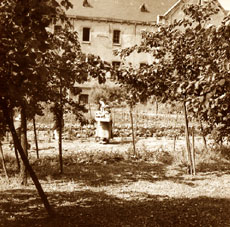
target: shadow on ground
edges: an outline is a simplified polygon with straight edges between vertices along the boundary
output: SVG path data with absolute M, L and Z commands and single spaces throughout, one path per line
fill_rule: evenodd
M 9 190 L 0 193 L 0 206 L 1 210 L 0 217 L 1 221 L 0 226 L 15 227 L 25 226 L 64 227 L 80 226 L 85 227 L 97 227 L 106 226 L 110 227 L 121 226 L 127 227 L 133 226 L 137 227 L 150 226 L 158 227 L 167 226 L 179 227 L 196 226 L 213 226 L 217 227 L 230 226 L 230 220 L 229 216 L 230 208 L 228 199 L 217 199 L 205 197 L 200 197 L 192 199 L 183 198 L 173 199 L 168 197 L 145 195 L 145 199 L 141 200 L 126 200 L 111 196 L 103 192 L 81 191 L 75 191 L 70 193 L 62 192 L 49 194 L 49 199 L 58 214 L 52 218 L 47 217 L 35 191 L 23 190 Z
M 33 167 L 37 173 L 39 179 L 50 181 L 54 180 L 71 181 L 71 180 L 79 182 L 89 186 L 103 186 L 114 185 L 123 183 L 136 182 L 140 180 L 144 180 L 152 182 L 169 179 L 167 175 L 167 170 L 168 164 L 162 163 L 155 163 L 151 162 L 141 161 L 119 160 L 119 157 L 107 160 L 103 155 L 104 160 L 99 163 L 91 162 L 76 163 L 76 158 L 72 155 L 64 160 L 64 173 L 59 175 L 59 166 L 58 159 L 52 159 L 42 160 L 33 164 Z M 178 173 L 175 177 L 177 181 L 180 179 L 180 175 L 184 174 L 182 169 L 178 169 Z
M 42 179 L 46 180 L 50 178 L 53 180 L 63 180 L 67 181 L 72 180 L 77 181 L 89 186 L 94 186 L 113 185 L 122 183 L 135 182 L 139 180 L 147 180 L 151 182 L 154 182 L 161 179 L 165 177 L 165 166 L 162 164 L 142 163 L 122 162 L 111 164 L 79 164 L 72 166 L 66 166 L 64 169 L 64 174 L 60 175 L 57 172 L 50 175 L 43 174 L 39 176 Z
M 217 160 L 216 161 L 209 163 L 211 162 L 207 163 L 209 162 L 198 163 L 200 164 L 196 166 L 198 172 L 205 173 L 213 172 L 214 173 L 218 172 L 219 175 L 226 174 L 226 173 L 230 173 L 230 165 L 229 161 Z
M 99 161 L 95 160 L 95 156 L 87 157 L 86 161 L 78 160 L 79 156 L 75 154 L 64 158 L 64 174 L 59 174 L 59 161 L 57 157 L 53 157 L 41 159 L 33 163 L 33 166 L 39 178 L 46 181 L 54 181 L 56 180 L 65 182 L 74 181 L 81 183 L 87 186 L 104 186 L 115 185 L 123 183 L 129 183 L 141 181 L 147 181 L 153 183 L 157 181 L 169 180 L 177 183 L 193 185 L 185 180 L 185 176 L 188 176 L 187 167 L 183 166 L 173 166 L 166 163 L 158 163 L 136 160 L 125 160 L 120 157 L 121 156 L 107 157 L 104 152 L 100 157 L 96 157 Z M 216 161 L 213 163 L 202 163 L 197 166 L 197 173 L 201 173 L 204 180 L 206 172 L 210 174 L 212 172 L 218 176 L 230 173 L 230 167 L 229 162 Z

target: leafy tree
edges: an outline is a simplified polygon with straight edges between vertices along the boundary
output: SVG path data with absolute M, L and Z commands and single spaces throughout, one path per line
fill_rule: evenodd
M 81 52 L 76 33 L 70 30 L 70 23 L 64 11 L 73 5 L 67 0 L 55 1 L 57 0 L 15 0 L 11 1 L 3 0 L 0 4 L 1 9 L 0 12 L 0 31 L 1 29 L 0 39 L 0 111 L 2 111 L 4 120 L 8 126 L 13 138 L 16 147 L 19 152 L 25 166 L 30 174 L 48 212 L 51 216 L 53 212 L 38 180 L 36 175 L 30 165 L 27 156 L 27 138 L 26 134 L 27 128 L 27 119 L 32 118 L 37 114 L 42 114 L 41 102 L 51 102 L 56 104 L 58 111 L 59 120 L 63 119 L 63 106 L 66 102 L 71 103 L 71 100 L 66 99 L 68 88 L 72 86 L 75 81 L 81 82 L 85 80 L 84 75 L 90 73 L 95 76 L 102 72 L 98 78 L 103 81 L 103 73 L 100 69 L 104 67 L 99 58 L 93 57 L 83 57 Z M 15 107 L 21 111 L 22 130 L 23 140 L 20 142 L 14 127 L 13 114 Z M 60 22 L 64 25 L 59 34 L 50 32 L 50 25 Z M 81 74 L 84 70 L 86 74 Z
M 90 95 L 90 101 L 96 104 L 98 104 L 100 99 L 102 98 L 107 101 L 113 105 L 119 105 L 123 100 L 124 94 L 125 96 L 125 91 L 119 84 L 115 84 L 112 82 L 107 81 L 105 84 L 97 84 L 93 85 Z
M 69 96 L 70 88 L 72 88 L 76 82 L 81 83 L 87 80 L 88 74 L 87 70 L 88 70 L 87 64 L 85 60 L 85 57 L 81 51 L 80 45 L 78 39 L 77 33 L 71 30 L 70 24 L 67 23 L 62 25 L 58 32 L 50 33 L 49 38 L 50 43 L 53 43 L 53 49 L 47 53 L 47 58 L 46 60 L 50 66 L 50 70 L 53 76 L 48 82 L 49 87 L 50 91 L 49 96 L 49 101 L 54 104 L 51 109 L 55 117 L 54 119 L 56 127 L 58 130 L 59 137 L 58 141 L 59 147 L 60 172 L 63 173 L 62 148 L 62 133 L 64 125 L 63 121 L 64 112 L 69 110 L 66 108 L 68 107 L 75 106 L 75 110 L 82 108 L 74 102 Z
M 152 64 L 138 69 L 129 68 L 124 70 L 121 70 L 119 80 L 128 84 L 138 91 L 138 96 L 145 99 L 153 95 L 159 98 L 163 101 L 169 100 L 173 101 L 176 100 L 184 103 L 185 117 L 188 109 L 196 119 L 200 119 L 206 122 L 209 126 L 211 130 L 221 125 L 229 134 L 229 109 L 230 105 L 228 101 L 229 99 L 229 73 L 226 67 L 226 63 L 229 62 L 229 20 L 229 16 L 225 18 L 222 24 L 218 27 L 210 24 L 211 16 L 219 12 L 214 1 L 209 1 L 202 5 L 196 4 L 187 5 L 184 10 L 185 16 L 183 19 L 174 22 L 170 24 L 159 24 L 156 31 L 143 33 L 143 38 L 141 44 L 118 52 L 123 59 L 135 51 L 149 53 L 153 56 L 154 60 Z M 188 131 L 187 133 L 187 145 L 189 151 Z M 188 121 L 186 116 L 186 128 L 188 129 Z
M 133 109 L 136 104 L 140 102 L 144 102 L 147 100 L 148 96 L 146 92 L 146 85 L 141 80 L 137 78 L 137 73 L 144 69 L 143 68 L 137 69 L 132 66 L 130 63 L 128 68 L 125 63 L 118 69 L 117 75 L 117 79 L 121 82 L 121 87 L 123 91 L 123 95 L 121 100 L 126 102 L 128 104 L 129 108 L 130 119 L 132 132 L 133 151 L 133 155 L 136 156 L 135 137 L 134 125 L 133 116 Z M 131 50 L 127 49 L 121 54 L 128 53 L 125 51 L 129 51 Z
M 5 122 L 3 116 L 2 112 L 0 110 L 0 153 L 2 161 L 2 165 L 5 173 L 5 175 L 9 182 L 8 172 L 7 174 L 7 172 L 5 160 L 3 151 L 2 146 L 2 141 L 7 131 L 7 127 Z
M 54 214 L 35 173 L 29 163 L 26 153 L 27 146 L 26 139 L 26 119 L 31 114 L 33 115 L 41 110 L 40 102 L 49 100 L 49 85 L 48 81 L 52 81 L 53 76 L 50 70 L 48 51 L 54 48 L 52 43 L 49 42 L 49 33 L 48 28 L 52 22 L 60 20 L 68 22 L 64 12 L 64 7 L 67 8 L 71 6 L 68 0 L 63 0 L 59 3 L 54 0 L 43 1 L 33 0 L 14 0 L 10 1 L 4 0 L 0 3 L 1 10 L 0 11 L 0 28 L 1 32 L 0 37 L 0 109 L 3 114 L 4 120 L 8 126 L 13 138 L 14 142 L 26 168 L 29 172 L 47 211 L 50 215 Z M 13 112 L 16 107 L 22 111 L 22 129 L 24 133 L 24 141 L 21 145 L 14 126 L 13 119 Z
M 62 150 L 62 130 L 64 126 L 64 113 L 71 111 L 74 113 L 79 114 L 79 111 L 84 111 L 84 107 L 80 104 L 75 102 L 69 95 L 72 89 L 76 83 L 80 84 L 88 80 L 90 76 L 94 77 L 98 77 L 99 82 L 104 82 L 105 72 L 104 62 L 100 58 L 93 55 L 86 55 L 82 53 L 80 45 L 78 41 L 78 36 L 77 32 L 72 31 L 70 23 L 64 23 L 57 33 L 50 34 L 50 41 L 53 45 L 54 49 L 48 52 L 48 56 L 50 68 L 53 76 L 51 81 L 48 82 L 50 90 L 50 98 L 51 103 L 55 103 L 51 109 L 54 114 L 55 118 L 55 123 L 59 133 L 59 140 L 58 138 L 59 148 L 60 172 L 63 173 Z M 78 92 L 81 93 L 80 89 Z

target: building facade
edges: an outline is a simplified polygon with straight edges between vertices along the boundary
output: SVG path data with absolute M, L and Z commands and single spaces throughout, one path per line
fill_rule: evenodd
M 160 17 L 158 21 L 162 23 L 166 23 L 169 24 L 173 22 L 173 21 L 184 17 L 184 13 L 183 10 L 186 4 L 203 4 L 203 3 L 208 0 L 179 0 L 170 8 L 163 14 Z M 217 26 L 221 24 L 222 19 L 226 16 L 227 12 L 226 11 L 219 2 L 220 1 L 216 0 L 214 2 L 216 9 L 218 9 L 219 10 L 217 14 L 212 16 L 210 23 L 210 24 L 217 25 Z
M 115 67 L 119 67 L 121 61 L 119 57 L 114 55 L 114 50 L 130 47 L 141 42 L 142 31 L 155 31 L 158 17 L 164 13 L 178 1 L 176 0 L 130 0 L 126 1 L 122 0 L 70 0 L 74 7 L 66 12 L 72 23 L 74 30 L 78 32 L 78 38 L 83 52 L 87 54 L 94 54 Z M 139 53 L 141 54 L 133 53 L 127 60 L 127 62 L 132 64 L 136 67 L 138 67 L 142 64 L 151 64 L 152 58 L 149 54 Z M 79 85 L 75 85 L 83 90 L 78 97 L 79 102 L 87 103 L 90 92 L 90 88 L 92 85 L 92 81 Z M 108 73 L 107 77 L 110 78 L 114 76 Z
M 67 11 L 67 15 L 71 18 L 74 28 L 79 33 L 79 39 L 83 52 L 98 55 L 104 60 L 116 66 L 119 65 L 120 60 L 119 57 L 114 55 L 113 51 L 120 48 L 125 48 L 140 43 L 142 31 L 153 31 L 156 27 L 158 15 L 162 15 L 178 1 L 176 0 L 130 0 L 126 1 L 122 0 L 72 0 L 73 8 Z M 151 57 L 146 54 L 134 54 L 127 60 L 132 64 L 137 65 L 143 63 L 151 63 Z
M 87 54 L 93 54 L 110 63 L 115 67 L 119 67 L 121 61 L 119 57 L 114 55 L 114 50 L 130 47 L 140 43 L 143 31 L 154 31 L 157 27 L 157 23 L 170 23 L 176 19 L 180 19 L 184 17 L 183 8 L 185 4 L 202 4 L 204 0 L 126 0 L 128 1 L 120 0 L 70 0 L 74 7 L 66 12 L 71 20 L 75 31 L 77 31 L 79 36 L 79 40 L 81 44 L 82 51 Z M 153 60 L 149 54 L 143 53 L 134 53 L 127 58 L 127 62 L 130 63 L 136 67 L 138 67 L 142 64 L 151 64 Z M 213 24 L 218 24 L 226 13 L 217 0 L 216 1 L 216 5 L 220 10 L 219 14 L 213 18 Z M 82 95 L 84 96 L 84 100 L 90 89 L 87 86 L 87 89 L 82 89 Z

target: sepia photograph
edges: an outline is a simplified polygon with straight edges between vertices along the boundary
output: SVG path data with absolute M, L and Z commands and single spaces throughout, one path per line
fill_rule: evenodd
M 0 0 L 0 227 L 230 227 L 230 11 L 230 0 Z

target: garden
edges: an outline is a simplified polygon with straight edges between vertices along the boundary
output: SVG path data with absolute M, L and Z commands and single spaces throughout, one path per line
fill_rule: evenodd
M 210 23 L 211 19 L 219 10 L 213 0 L 200 4 L 190 4 L 183 8 L 185 17 L 170 24 L 157 24 L 157 29 L 152 32 L 143 31 L 141 43 L 129 48 L 116 50 L 113 54 L 120 57 L 122 64 L 116 69 L 96 55 L 82 53 L 77 32 L 73 31 L 71 22 L 64 11 L 72 6 L 69 0 L 54 1 L 36 1 L 32 0 L 12 1 L 3 0 L 1 4 L 0 19 L 0 41 L 0 158 L 0 226 L 139 226 L 230 226 L 229 212 L 230 160 L 229 144 L 230 120 L 230 79 L 229 75 L 230 45 L 230 15 L 226 14 L 219 27 Z M 95 139 L 95 112 L 100 98 L 106 98 L 110 105 L 113 124 L 113 136 L 107 144 L 98 143 Z M 93 79 L 99 84 L 92 91 L 93 97 L 87 105 L 83 105 L 70 96 L 71 91 L 77 96 L 81 93 L 81 89 L 75 89 L 75 84 L 82 84 Z M 153 59 L 151 63 L 136 67 L 126 59 L 135 52 L 149 54 Z M 64 22 L 58 31 L 51 31 L 50 26 L 60 21 Z M 106 77 L 109 72 L 113 79 L 111 86 Z M 54 125 L 58 136 L 53 138 Z
M 202 137 L 199 133 L 195 133 L 195 151 L 196 175 L 194 176 L 189 173 L 183 126 L 184 122 L 183 116 L 168 113 L 168 106 L 160 105 L 159 114 L 155 114 L 155 109 L 148 105 L 137 106 L 138 115 L 134 114 L 134 123 L 139 129 L 142 125 L 143 134 L 136 135 L 136 154 L 133 153 L 133 149 L 129 116 L 124 117 L 126 109 L 121 108 L 114 110 L 113 114 L 116 118 L 114 130 L 119 130 L 109 144 L 101 144 L 95 141 L 95 124 L 75 127 L 70 134 L 67 120 L 63 136 L 63 173 L 60 174 L 58 151 L 58 141 L 52 138 L 52 128 L 47 123 L 51 117 L 47 114 L 45 124 L 38 119 L 37 128 L 37 138 L 39 142 L 39 159 L 37 156 L 34 138 L 33 124 L 29 124 L 28 137 L 30 148 L 28 152 L 31 165 L 36 172 L 52 206 L 58 215 L 49 219 L 30 179 L 27 186 L 21 186 L 18 176 L 17 163 L 10 140 L 3 143 L 4 156 L 9 179 L 1 172 L 0 217 L 2 226 L 142 226 L 228 226 L 230 222 L 228 215 L 229 211 L 230 161 L 229 150 L 227 144 L 218 147 L 212 138 L 208 137 L 208 150 L 205 150 Z M 153 114 L 147 118 L 141 110 L 146 111 Z

